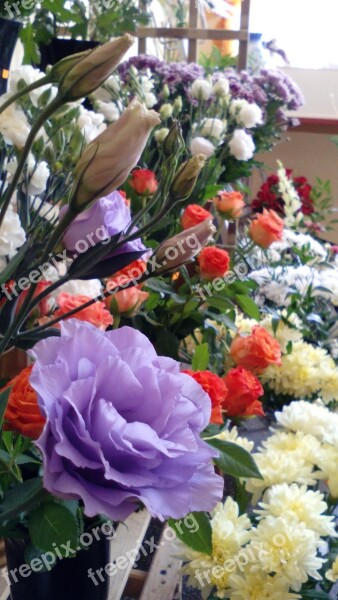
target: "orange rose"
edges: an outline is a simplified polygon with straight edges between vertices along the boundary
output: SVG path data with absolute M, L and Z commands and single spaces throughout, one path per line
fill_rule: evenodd
M 213 246 L 209 246 L 202 249 L 202 250 L 198 257 L 198 261 L 200 269 L 200 275 L 203 279 L 212 280 L 218 277 L 222 277 L 229 271 L 230 259 L 228 252 L 222 249 Z
M 42 432 L 45 423 L 45 419 L 40 410 L 38 405 L 36 392 L 31 386 L 29 382 L 29 377 L 31 373 L 33 366 L 29 366 L 22 371 L 3 388 L 12 387 L 7 407 L 4 416 L 4 429 L 14 431 L 36 440 Z
M 272 243 L 282 239 L 284 224 L 283 220 L 279 217 L 275 211 L 264 209 L 262 214 L 257 214 L 256 218 L 250 223 L 249 232 L 252 239 L 256 244 L 264 248 L 268 248 Z
M 223 404 L 223 408 L 226 412 L 226 416 L 231 417 L 242 417 L 254 415 L 265 415 L 261 402 L 257 399 L 264 394 L 264 390 L 259 380 L 249 371 L 240 366 L 230 370 L 223 379 L 228 389 L 228 394 Z
M 196 204 L 190 204 L 185 209 L 181 218 L 181 225 L 184 230 L 188 229 L 208 219 L 212 219 L 212 214 L 206 210 L 202 207 Z
M 90 306 L 79 311 L 70 317 L 68 318 L 74 318 L 91 323 L 101 330 L 106 330 L 107 327 L 113 323 L 113 318 L 105 307 L 105 302 L 98 301 Z M 53 317 L 59 317 L 89 301 L 91 298 L 81 295 L 73 295 L 63 292 L 58 295 L 57 300 L 58 309 L 54 312 Z
M 156 192 L 158 185 L 158 181 L 156 180 L 156 176 L 154 172 L 150 170 L 146 169 L 135 169 L 131 174 L 131 179 L 129 180 L 129 184 L 136 193 L 142 195 L 150 195 Z
M 118 190 L 119 194 L 123 197 L 124 202 L 129 209 L 131 203 L 130 199 L 127 198 L 127 195 L 125 191 L 123 190 Z
M 125 287 L 131 280 L 138 281 L 146 269 L 146 263 L 142 260 L 135 260 L 123 269 L 119 271 L 112 277 L 107 280 L 106 289 L 112 293 L 106 299 L 106 308 L 114 310 L 114 300 L 117 304 L 118 313 L 129 313 L 129 316 L 134 316 L 137 312 L 141 305 L 149 296 L 148 292 L 143 292 L 140 285 L 136 285 L 132 287 L 124 289 L 114 292 L 114 289 L 121 287 Z
M 253 329 L 251 334 L 246 336 L 237 335 L 232 342 L 230 348 L 230 354 L 235 363 L 249 370 L 259 372 L 265 369 L 271 364 L 281 365 L 281 349 L 277 340 L 269 334 L 267 330 L 262 327 L 257 325 Z
M 243 195 L 239 192 L 235 191 L 229 192 L 223 191 L 218 194 L 213 200 L 217 210 L 223 214 L 225 218 L 230 219 L 234 219 L 240 217 L 242 213 L 245 206 L 245 202 L 243 200 Z
M 198 371 L 184 370 L 182 371 L 195 379 L 209 396 L 211 400 L 212 408 L 210 423 L 217 424 L 223 424 L 222 411 L 222 406 L 226 400 L 227 394 L 228 392 L 227 387 L 222 378 L 207 370 L 205 371 Z

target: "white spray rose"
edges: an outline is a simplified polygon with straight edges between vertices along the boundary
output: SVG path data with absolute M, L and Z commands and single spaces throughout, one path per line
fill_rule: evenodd
M 27 189 L 27 193 L 30 195 L 36 196 L 40 194 L 45 191 L 48 179 L 50 175 L 50 171 L 48 165 L 46 161 L 41 161 L 35 170 L 32 170 L 32 175 L 28 183 Z
M 202 154 L 206 157 L 208 158 L 214 154 L 215 150 L 215 146 L 208 140 L 202 137 L 195 137 L 197 138 L 193 138 L 190 144 L 190 150 L 192 155 Z
M 230 154 L 234 156 L 238 160 L 246 161 L 252 158 L 255 150 L 255 145 L 253 141 L 251 136 L 242 129 L 236 129 L 229 143 Z
M 207 136 L 212 137 L 218 140 L 221 136 L 225 128 L 224 124 L 221 119 L 216 118 L 212 119 L 213 118 L 207 118 L 202 121 L 202 126 L 199 132 L 202 137 Z
M 229 94 L 230 88 L 229 82 L 226 78 L 221 78 L 216 81 L 213 86 L 213 92 L 216 96 L 223 97 Z
M 212 87 L 210 83 L 206 80 L 204 79 L 196 79 L 193 83 L 190 90 L 192 97 L 201 100 L 205 100 L 205 101 L 209 99 L 212 93 Z
M 19 82 L 23 80 L 27 85 L 34 83 L 46 75 L 38 69 L 36 69 L 30 65 L 24 65 L 19 68 L 11 72 L 9 80 L 9 91 L 12 95 L 18 91 L 18 86 Z M 32 103 L 36 108 L 38 105 L 38 101 L 41 95 L 49 88 L 51 88 L 52 92 L 50 100 L 56 96 L 57 92 L 56 86 L 44 85 L 30 92 L 29 96 Z
M 117 120 L 119 118 L 120 114 L 119 110 L 114 102 L 104 102 L 99 100 L 95 102 L 95 106 L 99 112 L 103 115 L 105 120 L 109 122 L 113 122 Z
M 77 125 L 83 134 L 86 142 L 89 143 L 94 139 L 106 129 L 106 125 L 104 122 L 104 118 L 103 114 L 93 112 L 86 109 L 82 106 L 80 106 L 80 115 L 77 122 Z
M 252 128 L 259 124 L 261 124 L 263 120 L 261 108 L 255 103 L 249 103 L 241 108 L 241 109 L 236 117 L 237 122 L 247 128 Z
M 20 149 L 23 149 L 30 131 L 30 128 L 26 116 L 22 110 L 18 108 L 16 104 L 12 104 L 0 114 L 0 133 L 4 138 L 5 142 L 10 145 L 13 145 Z M 9 94 L 5 94 L 0 97 L 0 105 L 8 99 Z
M 236 118 L 239 113 L 248 103 L 246 100 L 242 99 L 236 99 L 231 101 L 229 108 L 229 112 L 231 116 L 231 117 Z
M 17 253 L 17 249 L 23 245 L 26 239 L 26 235 L 24 230 L 21 226 L 21 223 L 18 214 L 13 209 L 11 205 L 6 212 L 4 219 L 0 228 L 0 256 L 3 257 L 7 256 L 11 259 Z

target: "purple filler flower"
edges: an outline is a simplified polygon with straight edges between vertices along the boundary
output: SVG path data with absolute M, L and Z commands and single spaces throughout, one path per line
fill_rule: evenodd
M 63 242 L 68 251 L 81 253 L 90 247 L 127 229 L 131 221 L 130 209 L 126 204 L 121 194 L 114 190 L 112 193 L 105 197 L 98 200 L 88 209 L 79 214 L 74 220 L 68 228 L 63 238 Z M 118 254 L 130 252 L 146 250 L 139 237 L 138 238 L 121 246 L 114 254 Z M 64 207 L 63 211 L 68 210 Z
M 61 337 L 52 337 L 38 342 L 32 352 L 35 361 L 30 380 L 31 384 L 37 392 L 40 406 L 47 419 L 43 432 L 36 443 L 43 453 L 44 463 L 44 487 L 57 497 L 69 499 L 82 499 L 88 516 L 102 513 L 114 520 L 125 519 L 142 502 L 154 516 L 163 519 L 170 517 L 179 518 L 191 511 L 210 511 L 221 498 L 223 487 L 222 479 L 215 474 L 211 459 L 216 454 L 198 435 L 209 422 L 211 406 L 209 397 L 189 375 L 180 373 L 179 363 L 171 359 L 158 356 L 148 339 L 137 330 L 127 327 L 108 332 L 102 332 L 92 325 L 72 319 L 61 324 Z

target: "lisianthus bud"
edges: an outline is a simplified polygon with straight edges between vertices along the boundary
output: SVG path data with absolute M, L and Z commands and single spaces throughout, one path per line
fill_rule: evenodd
M 103 45 L 99 46 L 92 51 L 78 54 L 57 64 L 52 70 L 52 76 L 61 78 L 59 85 L 59 94 L 68 100 L 75 100 L 88 95 L 105 82 L 115 69 L 128 49 L 133 45 L 134 39 L 130 34 L 125 35 Z M 77 56 L 76 63 L 73 62 Z
M 164 141 L 163 146 L 163 150 L 164 156 L 168 157 L 174 155 L 176 155 L 182 151 L 185 147 L 184 139 L 183 139 L 181 126 L 178 121 L 174 119 L 170 127 L 169 132 Z
M 192 193 L 199 175 L 206 162 L 206 157 L 201 154 L 197 154 L 187 161 L 183 163 L 176 173 L 170 189 L 170 197 L 174 200 L 186 200 Z
M 133 167 L 137 164 L 153 127 L 160 123 L 159 115 L 154 111 L 146 109 L 136 98 L 125 110 L 119 119 L 112 124 L 86 147 L 75 169 L 75 180 L 71 203 L 72 207 L 77 211 L 85 209 L 97 199 L 106 196 L 124 183 Z
M 211 219 L 208 219 L 198 225 L 185 230 L 162 243 L 158 248 L 155 255 L 155 270 L 152 264 L 154 274 L 160 274 L 178 268 L 182 265 L 191 260 L 201 251 L 203 247 L 211 241 L 212 237 L 216 230 Z

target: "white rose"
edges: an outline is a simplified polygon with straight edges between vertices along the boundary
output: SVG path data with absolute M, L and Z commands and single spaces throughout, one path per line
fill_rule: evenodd
M 229 112 L 232 117 L 235 118 L 238 114 L 248 103 L 246 100 L 242 99 L 236 99 L 231 101 L 229 108 Z
M 169 132 L 169 129 L 167 128 L 162 128 L 156 131 L 155 130 L 154 136 L 155 140 L 159 143 L 163 143 Z
M 263 119 L 262 118 L 262 111 L 260 107 L 255 103 L 251 103 L 242 107 L 236 117 L 237 122 L 247 128 L 251 128 L 257 125 L 262 123 Z
M 206 80 L 202 79 L 196 79 L 193 83 L 190 90 L 192 97 L 201 100 L 208 100 L 210 97 L 212 93 L 212 87 L 210 83 Z
M 234 156 L 237 160 L 241 160 L 246 161 L 252 158 L 254 154 L 255 149 L 255 145 L 253 141 L 251 136 L 242 129 L 236 129 L 229 143 L 230 154 Z
M 157 98 L 154 93 L 148 92 L 150 93 L 145 93 L 144 98 L 145 103 L 146 107 L 147 108 L 149 109 L 156 105 L 158 101 L 157 102 Z
M 9 81 L 9 92 L 12 94 L 17 92 L 18 88 L 18 84 L 22 79 L 28 85 L 34 83 L 46 75 L 38 69 L 36 69 L 30 65 L 24 65 L 11 73 Z M 38 101 L 42 93 L 51 87 L 50 85 L 44 85 L 30 92 L 29 95 L 30 99 L 34 106 L 38 107 Z M 52 86 L 52 91 L 51 100 L 55 97 L 57 93 L 57 87 Z
M 195 137 L 197 138 L 193 138 L 190 144 L 190 150 L 192 155 L 202 154 L 208 158 L 214 154 L 215 150 L 215 146 L 208 140 L 202 137 Z
M 32 171 L 32 175 L 29 180 L 26 191 L 30 195 L 36 196 L 40 194 L 45 191 L 48 179 L 50 175 L 50 171 L 46 161 L 41 161 L 38 165 L 36 169 Z
M 140 83 L 141 87 L 143 93 L 147 93 L 151 91 L 153 89 L 154 85 L 153 81 L 151 81 L 151 79 L 146 76 L 142 76 L 140 79 Z
M 6 212 L 4 219 L 0 228 L 0 256 L 3 257 L 7 256 L 11 259 L 17 253 L 17 249 L 23 245 L 26 239 L 26 235 L 24 230 L 21 226 L 21 222 L 17 213 L 13 211 L 11 205 Z
M 212 137 L 218 140 L 221 136 L 224 130 L 224 124 L 221 119 L 216 118 L 212 119 L 213 118 L 207 118 L 202 122 L 202 126 L 200 130 L 200 136 L 207 136 Z
M 164 103 L 159 110 L 160 115 L 162 119 L 166 119 L 172 116 L 173 112 L 173 106 L 169 103 Z
M 25 144 L 30 131 L 29 123 L 24 112 L 13 103 L 5 110 L 0 115 L 0 133 L 4 138 L 5 142 L 10 145 L 13 145 L 22 150 Z M 0 106 L 10 95 L 5 94 L 0 97 Z
M 58 219 L 59 215 L 59 207 L 56 205 L 54 206 L 48 202 L 42 201 L 40 198 L 36 197 L 31 200 L 31 209 L 39 213 L 39 216 L 45 218 L 49 222 L 55 223 Z
M 226 78 L 222 78 L 217 80 L 213 86 L 213 93 L 219 97 L 223 97 L 229 94 L 230 88 L 229 82 Z
M 99 112 L 103 115 L 105 120 L 109 122 L 113 122 L 117 120 L 119 118 L 120 114 L 119 110 L 114 102 L 108 102 L 96 101 L 95 106 Z
M 104 118 L 103 114 L 99 114 L 92 111 L 87 111 L 82 105 L 80 108 L 80 115 L 78 119 L 77 124 L 79 128 L 82 132 L 87 143 L 91 142 L 95 138 L 107 128 L 106 124 L 104 122 Z

